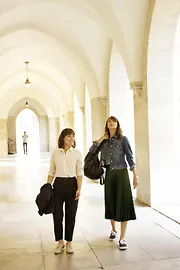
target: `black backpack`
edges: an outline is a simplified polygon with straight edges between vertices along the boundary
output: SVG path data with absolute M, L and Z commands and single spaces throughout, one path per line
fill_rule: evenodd
M 100 184 L 103 184 L 103 175 L 104 171 L 100 163 L 100 161 L 98 155 L 102 148 L 106 140 L 103 140 L 100 145 L 97 149 L 95 153 L 88 152 L 84 160 L 84 175 L 89 178 L 93 180 L 100 179 Z

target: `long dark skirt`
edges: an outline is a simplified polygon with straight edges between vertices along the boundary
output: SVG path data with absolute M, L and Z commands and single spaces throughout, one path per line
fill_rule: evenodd
M 129 177 L 127 169 L 110 170 L 108 167 L 106 171 L 105 184 L 105 218 L 107 219 L 111 219 L 117 221 L 123 222 L 124 221 L 134 220 L 137 218 L 136 217 L 133 200 Z

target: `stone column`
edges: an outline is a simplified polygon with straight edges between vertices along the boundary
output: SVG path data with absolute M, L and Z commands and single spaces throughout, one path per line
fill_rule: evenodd
M 84 107 L 80 107 L 81 112 L 82 112 L 83 126 L 83 143 L 84 153 L 87 153 L 86 144 L 87 146 L 86 133 L 86 122 L 85 111 Z
M 57 117 L 56 119 L 57 133 L 57 140 L 59 137 L 61 128 L 60 121 L 60 117 Z
M 148 89 L 143 88 L 142 83 L 143 82 L 135 81 L 130 84 L 132 91 L 133 89 L 134 97 L 134 113 L 135 135 L 135 151 L 137 171 L 139 178 L 139 184 L 137 190 L 137 199 L 143 203 L 150 206 L 151 204 L 151 194 L 150 175 L 150 171 L 149 148 L 149 139 L 148 116 L 148 104 L 146 96 L 147 90 Z
M 7 130 L 7 119 L 0 119 L 0 158 L 5 157 L 8 155 L 8 145 Z
M 14 148 L 14 152 L 16 152 L 16 117 L 14 116 L 8 116 L 7 127 L 7 137 L 15 143 Z
M 38 116 L 39 124 L 39 130 L 40 148 L 40 152 L 48 152 L 49 150 L 49 141 L 48 124 L 48 119 L 47 115 L 40 115 Z
M 97 97 L 91 100 L 92 122 L 92 139 L 95 140 L 96 140 L 104 134 L 104 129 L 107 118 L 108 106 L 108 102 L 106 97 Z
M 72 128 L 74 131 L 74 112 L 72 111 L 68 111 L 68 112 L 64 114 L 64 128 Z
M 56 119 L 54 116 L 53 118 L 49 118 L 49 151 L 52 151 L 57 145 L 57 130 Z

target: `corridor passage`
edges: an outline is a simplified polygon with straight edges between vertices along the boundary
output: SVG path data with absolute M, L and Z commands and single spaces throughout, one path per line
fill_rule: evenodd
M 42 184 L 45 183 L 49 165 L 49 154 L 42 155 L 35 157 L 29 155 L 13 156 L 4 159 L 0 161 L 0 270 L 62 270 L 81 269 L 96 270 L 100 269 L 113 270 L 180 270 L 180 225 L 165 217 L 152 209 L 142 205 L 136 205 L 137 221 L 130 222 L 128 226 L 127 235 L 128 251 L 120 251 L 117 246 L 117 242 L 109 242 L 108 237 L 110 230 L 109 222 L 104 219 L 103 198 L 103 187 L 86 179 L 84 179 L 78 213 L 74 239 L 75 254 L 69 255 L 64 252 L 59 255 L 54 255 L 53 251 L 56 245 L 54 241 L 52 217 L 51 215 L 40 217 L 37 212 L 37 208 L 34 201 L 37 194 Z

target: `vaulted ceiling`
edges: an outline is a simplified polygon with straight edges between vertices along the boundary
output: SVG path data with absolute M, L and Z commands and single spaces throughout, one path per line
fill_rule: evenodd
M 59 0 L 44 1 L 38 0 L 0 0 L 0 99 L 4 101 L 1 109 L 5 116 L 13 104 L 25 96 L 35 99 L 45 108 L 50 106 L 55 115 L 68 111 L 73 111 L 73 94 L 76 92 L 80 106 L 84 106 L 84 93 L 85 85 L 87 85 L 91 98 L 107 95 L 109 75 L 109 66 L 112 48 L 112 44 L 115 44 L 120 53 L 125 65 L 128 75 L 130 81 L 137 81 L 142 79 L 142 62 L 145 31 L 150 1 L 146 0 Z M 24 82 L 26 77 L 24 61 L 29 61 L 29 78 L 32 83 L 31 89 L 24 89 Z

